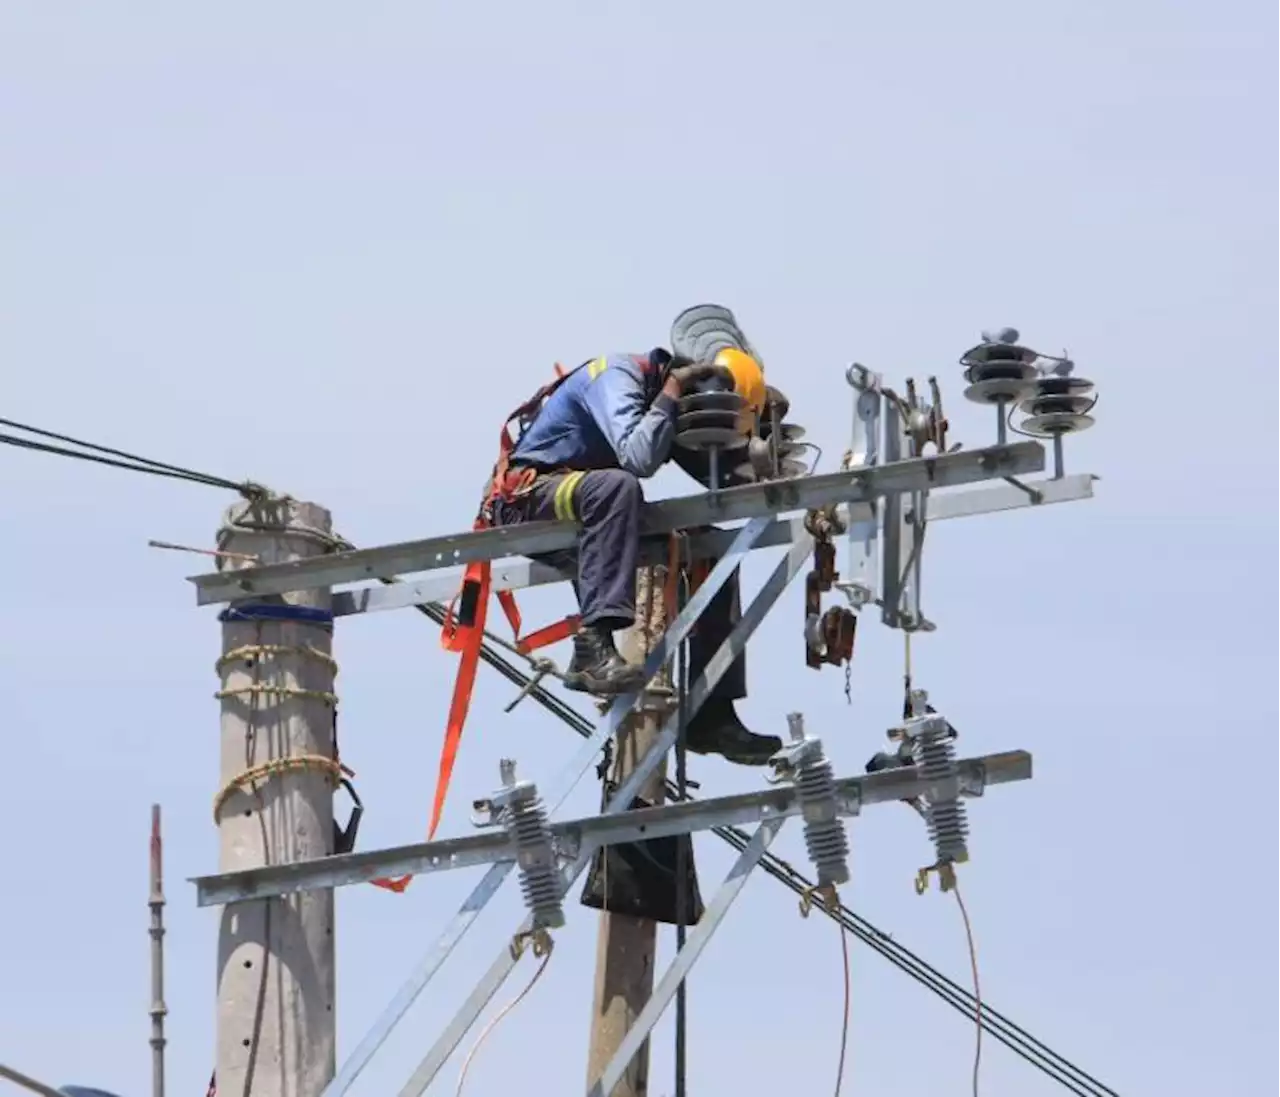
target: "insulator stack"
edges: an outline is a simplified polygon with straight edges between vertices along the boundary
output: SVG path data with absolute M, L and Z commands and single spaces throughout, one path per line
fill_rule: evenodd
M 557 928 L 565 924 L 562 902 L 562 881 L 552 840 L 547 812 L 533 782 L 515 780 L 514 762 L 505 759 L 501 764 L 504 786 L 488 803 L 493 816 L 503 824 L 514 845 L 522 895 L 532 915 L 534 931 Z
M 795 785 L 803 819 L 806 849 L 816 871 L 819 888 L 847 883 L 850 875 L 848 863 L 849 845 L 844 823 L 839 811 L 832 765 L 826 758 L 820 739 L 805 736 L 801 714 L 788 715 L 792 743 L 771 759 L 775 780 L 788 779 Z
M 915 767 L 923 779 L 930 783 L 954 782 L 958 775 L 952 732 L 946 719 L 936 713 L 908 719 L 905 729 Z M 968 859 L 967 843 L 968 829 L 966 807 L 957 794 L 945 799 L 926 798 L 924 813 L 930 837 L 934 844 L 939 864 L 964 862 Z
M 1036 381 L 1019 403 L 1019 411 L 1026 416 L 1019 425 L 1020 431 L 1038 437 L 1058 437 L 1088 429 L 1096 422 L 1089 413 L 1096 402 L 1093 382 L 1067 374 L 1046 376 Z
M 746 401 L 737 393 L 730 391 L 698 391 L 684 396 L 679 400 L 675 442 L 683 448 L 700 451 L 719 450 L 744 447 L 749 439 L 740 426 L 742 418 L 749 410 Z
M 1005 405 L 1017 400 L 1031 389 L 1039 375 L 1035 364 L 1039 356 L 1035 350 L 1017 344 L 1018 334 L 1015 329 L 1005 329 L 998 333 L 998 339 L 984 336 L 985 341 L 965 353 L 961 358 L 965 379 L 970 383 L 963 393 L 966 399 L 975 403 L 993 406 Z

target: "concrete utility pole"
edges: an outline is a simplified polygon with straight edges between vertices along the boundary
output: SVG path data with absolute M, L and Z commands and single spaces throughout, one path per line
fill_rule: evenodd
M 335 709 L 330 588 L 233 602 L 222 630 L 221 748 L 220 869 L 231 871 L 328 856 L 333 845 L 333 741 Z M 218 1094 L 228 1097 L 318 1097 L 336 1070 L 334 905 L 332 889 L 227 905 L 222 914 L 219 943 L 216 1078 Z M 316 556 L 333 548 L 331 514 L 318 505 L 273 497 L 240 503 L 226 511 L 218 543 L 232 569 L 274 563 Z
M 653 992 L 657 928 L 656 922 L 606 911 L 601 913 L 588 1066 L 587 1086 L 596 1082 Z M 663 594 L 666 568 L 645 568 L 638 572 L 636 624 L 624 636 L 620 651 L 631 662 L 640 662 L 663 635 L 667 626 Z M 668 687 L 624 723 L 615 744 L 613 781 L 620 783 L 657 738 L 671 706 L 668 675 L 664 672 L 653 684 Z M 609 1097 L 648 1097 L 649 1045 L 647 1041 Z M 666 763 L 659 766 L 640 793 L 655 806 L 664 801 Z

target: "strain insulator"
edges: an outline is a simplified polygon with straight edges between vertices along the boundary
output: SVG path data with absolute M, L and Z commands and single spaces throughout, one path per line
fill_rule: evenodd
M 503 825 L 514 845 L 522 895 L 532 915 L 534 932 L 563 926 L 565 922 L 562 904 L 563 884 L 551 835 L 547 812 L 533 782 L 516 780 L 514 760 L 504 759 L 500 764 L 503 787 L 488 800 L 476 802 L 476 809 L 488 813 L 479 823 Z
M 820 739 L 804 735 L 802 716 L 798 713 L 787 716 L 792 742 L 770 759 L 772 782 L 788 780 L 795 786 L 803 820 L 806 849 L 815 868 L 820 889 L 846 883 L 850 876 L 848 864 L 849 848 L 846 830 L 837 799 L 833 768 L 826 758 Z

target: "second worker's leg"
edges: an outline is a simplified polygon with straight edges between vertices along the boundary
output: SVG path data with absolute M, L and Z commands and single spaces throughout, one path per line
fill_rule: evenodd
M 691 752 L 702 754 L 719 754 L 734 763 L 746 765 L 763 765 L 783 747 L 779 737 L 755 734 L 745 727 L 736 713 L 734 702 L 745 698 L 747 692 L 745 657 L 744 651 L 737 657 L 691 721 L 686 731 L 686 745 Z M 694 683 L 727 638 L 741 617 L 739 574 L 736 570 L 733 575 L 712 600 L 700 618 L 689 644 L 689 682 Z

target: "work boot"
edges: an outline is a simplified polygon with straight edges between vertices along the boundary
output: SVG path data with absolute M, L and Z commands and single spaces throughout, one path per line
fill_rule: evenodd
M 729 761 L 741 765 L 762 766 L 783 747 L 779 737 L 754 734 L 739 721 L 732 701 L 708 700 L 686 728 L 686 747 L 691 752 L 699 754 L 719 754 Z
M 643 668 L 629 663 L 616 651 L 611 630 L 597 625 L 582 627 L 574 636 L 574 653 L 564 678 L 565 688 L 602 697 L 611 697 L 639 690 L 645 683 Z

